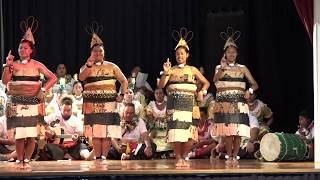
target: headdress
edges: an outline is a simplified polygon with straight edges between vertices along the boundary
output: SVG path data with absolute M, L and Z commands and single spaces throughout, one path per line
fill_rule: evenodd
M 235 42 L 236 41 L 238 40 L 241 34 L 241 32 L 239 31 L 234 31 L 232 27 L 227 27 L 227 28 L 226 32 L 221 32 L 220 35 L 222 39 L 226 41 L 223 49 L 225 50 L 226 48 L 230 46 L 234 46 L 234 47 L 238 48 Z
M 90 47 L 91 49 L 94 45 L 98 44 L 99 45 L 103 45 L 103 41 L 99 38 L 98 34 L 100 34 L 102 32 L 103 28 L 103 26 L 98 24 L 96 21 L 93 21 L 91 25 L 92 26 L 88 26 L 88 24 L 85 28 L 86 32 L 90 35 L 92 35 L 92 37 Z
M 185 27 L 181 27 L 179 32 L 176 30 L 173 31 L 172 34 L 173 39 L 177 42 L 179 43 L 176 45 L 175 49 L 176 51 L 179 46 L 181 46 L 186 47 L 188 51 L 190 50 L 188 44 L 187 44 L 193 37 L 193 33 L 192 31 L 188 31 Z
M 34 37 L 33 38 L 33 33 L 37 30 L 38 26 L 38 20 L 34 20 L 36 19 L 32 16 L 30 16 L 26 19 L 21 21 L 20 24 L 20 29 L 25 33 L 22 39 L 21 40 L 21 41 L 26 40 L 30 41 L 34 46 L 35 42 Z

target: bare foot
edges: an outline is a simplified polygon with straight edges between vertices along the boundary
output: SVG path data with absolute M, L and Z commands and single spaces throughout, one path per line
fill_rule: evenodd
M 103 165 L 107 165 L 107 161 L 106 156 L 101 156 L 101 163 L 99 164 Z
M 107 165 L 107 161 L 105 156 L 100 156 L 102 157 L 94 158 L 95 163 L 94 161 L 94 164 L 99 165 Z
M 232 157 L 231 157 L 227 155 L 225 155 L 225 160 L 226 158 L 225 165 L 228 167 L 232 166 Z
M 175 165 L 177 167 L 183 167 L 184 161 L 183 159 L 179 159 Z
M 16 169 L 19 170 L 23 170 L 24 169 L 24 165 L 23 161 L 16 160 L 18 161 L 16 161 L 17 165 L 16 163 Z
M 190 167 L 190 162 L 186 160 L 183 160 L 182 165 L 184 167 Z
M 126 160 L 130 159 L 130 155 L 128 155 L 124 153 L 122 153 L 121 158 L 121 160 Z
M 30 164 L 30 160 L 29 159 L 25 159 L 23 165 L 25 170 L 30 171 L 32 170 L 32 168 Z
M 32 168 L 29 162 L 28 163 L 24 163 L 23 165 L 25 170 L 31 171 L 32 169 Z
M 238 156 L 234 157 L 232 159 L 232 166 L 237 167 L 239 166 L 239 161 L 237 161 L 241 158 Z

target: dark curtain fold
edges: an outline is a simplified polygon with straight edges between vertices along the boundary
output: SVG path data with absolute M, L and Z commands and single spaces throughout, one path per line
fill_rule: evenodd
M 304 25 L 309 37 L 311 42 L 313 41 L 313 33 L 314 15 L 314 0 L 293 0 L 297 11 L 301 20 Z
M 1 64 L 4 64 L 5 63 L 4 60 L 5 59 L 4 54 L 4 34 L 3 19 L 3 0 L 0 0 L 0 52 Z M 2 67 L 0 72 L 2 73 Z

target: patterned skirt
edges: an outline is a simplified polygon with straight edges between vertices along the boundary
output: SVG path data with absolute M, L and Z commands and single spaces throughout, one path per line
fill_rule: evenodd
M 115 138 L 121 138 L 120 116 L 116 110 L 116 101 L 115 103 L 116 93 L 113 91 L 106 91 L 100 90 L 98 91 L 85 91 L 83 94 L 83 103 L 84 125 L 84 134 L 86 137 L 101 138 L 108 138 L 106 137 Z
M 214 104 L 213 108 L 214 118 L 214 123 L 213 127 L 212 136 L 239 136 L 250 137 L 249 117 L 248 115 L 249 111 L 248 106 L 245 102 L 244 98 L 242 93 L 221 93 L 217 95 L 217 100 Z
M 167 108 L 168 130 L 168 142 L 186 142 L 190 139 L 197 141 L 198 139 L 197 127 L 197 123 L 200 118 L 200 114 L 199 107 L 195 106 L 194 93 L 192 92 L 184 92 L 174 91 L 168 94 Z
M 9 139 L 19 139 L 31 137 L 37 137 L 40 129 L 40 125 L 47 124 L 44 120 L 45 111 L 45 107 L 44 103 L 40 103 L 40 101 L 35 97 L 14 96 L 10 96 L 7 105 L 6 111 L 7 123 L 8 135 Z

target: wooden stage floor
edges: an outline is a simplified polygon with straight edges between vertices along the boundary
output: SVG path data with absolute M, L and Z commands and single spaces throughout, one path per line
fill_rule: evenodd
M 20 177 L 36 176 L 43 177 L 76 176 L 88 176 L 92 175 L 97 176 L 106 175 L 104 176 L 113 175 L 187 175 L 191 175 L 229 174 L 287 174 L 296 173 L 300 174 L 309 173 L 313 173 L 320 174 L 320 164 L 312 162 L 264 162 L 253 160 L 240 160 L 238 167 L 226 167 L 224 160 L 196 159 L 192 159 L 190 162 L 190 167 L 178 168 L 175 167 L 175 160 L 137 160 L 123 161 L 107 160 L 105 164 L 101 164 L 94 161 L 37 161 L 31 162 L 32 171 L 15 170 L 15 162 L 0 162 L 0 177 L 7 177 L 11 176 Z

